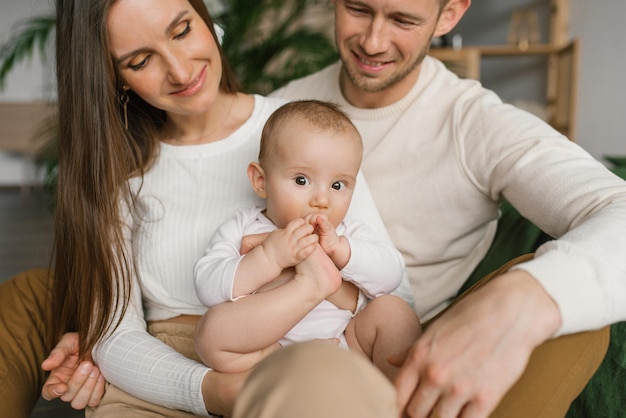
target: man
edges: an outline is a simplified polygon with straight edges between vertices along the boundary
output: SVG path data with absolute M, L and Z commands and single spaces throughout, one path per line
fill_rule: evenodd
M 505 199 L 512 203 L 521 213 L 557 239 L 539 248 L 535 258 L 502 270 L 498 276 L 448 310 L 428 327 L 412 348 L 394 361 L 403 365 L 396 385 L 399 407 L 412 417 L 483 417 L 495 410 L 498 416 L 562 416 L 597 367 L 606 350 L 607 330 L 564 337 L 543 344 L 554 337 L 594 329 L 626 319 L 626 265 L 620 252 L 626 245 L 626 185 L 600 164 L 543 122 L 504 103 L 474 81 L 460 80 L 427 54 L 431 38 L 450 32 L 470 6 L 470 0 L 335 0 L 336 40 L 341 62 L 303 79 L 291 83 L 274 95 L 293 99 L 312 98 L 336 102 L 346 111 L 362 134 L 364 142 L 363 172 L 393 241 L 405 257 L 418 313 L 423 319 L 431 317 L 451 300 L 492 243 L 498 204 Z M 506 395 L 525 370 L 522 380 Z M 593 352 L 595 356 L 583 357 L 582 353 Z

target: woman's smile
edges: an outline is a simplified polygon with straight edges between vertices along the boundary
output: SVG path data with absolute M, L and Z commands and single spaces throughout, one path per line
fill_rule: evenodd
M 207 68 L 208 67 L 204 66 L 201 71 L 199 75 L 189 84 L 181 89 L 175 91 L 169 94 L 176 96 L 181 97 L 187 97 L 195 95 L 199 91 L 204 87 L 206 80 L 207 72 Z

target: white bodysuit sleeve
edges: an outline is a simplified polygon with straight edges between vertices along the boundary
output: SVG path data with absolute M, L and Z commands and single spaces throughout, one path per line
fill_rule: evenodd
M 194 268 L 194 281 L 198 298 L 205 306 L 210 307 L 228 301 L 234 300 L 232 294 L 236 270 L 243 256 L 240 255 L 241 238 L 243 234 L 243 225 L 245 221 L 243 211 L 239 210 L 234 217 L 222 224 L 214 234 L 204 255 L 196 264 Z
M 351 254 L 349 262 L 341 271 L 343 277 L 347 280 L 356 284 L 368 297 L 373 298 L 393 292 L 401 284 L 404 274 L 404 261 L 399 251 L 390 243 L 377 240 L 369 228 L 364 223 L 352 221 L 347 223 L 345 235 L 350 243 Z

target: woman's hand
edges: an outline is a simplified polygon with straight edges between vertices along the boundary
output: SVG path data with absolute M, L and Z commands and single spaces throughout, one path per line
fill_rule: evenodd
M 389 359 L 391 363 L 402 368 L 394 381 L 398 394 L 399 409 L 412 418 L 421 418 L 436 416 L 444 418 L 461 417 L 487 417 L 496 407 L 505 394 L 521 376 L 534 349 L 553 335 L 560 325 L 560 314 L 557 305 L 534 278 L 522 270 L 516 270 L 503 275 L 461 300 L 433 323 L 407 352 Z
M 105 391 L 105 381 L 98 368 L 92 363 L 91 359 L 79 363 L 78 333 L 65 333 L 57 345 L 51 352 L 47 359 L 42 364 L 42 369 L 51 372 L 42 389 L 42 397 L 47 400 L 58 398 L 71 404 L 74 409 L 83 409 L 88 406 L 94 407 L 100 403 Z
M 207 411 L 213 415 L 217 415 L 226 417 L 230 417 L 232 414 L 236 398 L 243 386 L 247 378 L 250 371 L 239 373 L 230 374 L 213 371 L 208 371 L 205 376 L 202 383 L 202 391 L 205 404 Z

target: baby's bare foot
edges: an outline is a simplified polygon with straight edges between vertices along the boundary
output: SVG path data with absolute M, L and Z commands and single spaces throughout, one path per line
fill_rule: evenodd
M 341 276 L 336 266 L 318 244 L 313 254 L 295 267 L 295 274 L 294 279 L 310 287 L 315 291 L 320 292 L 321 296 L 326 297 L 332 294 L 338 289 L 341 284 L 342 280 Z

